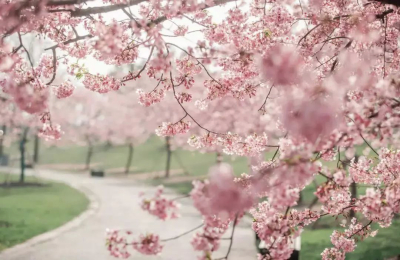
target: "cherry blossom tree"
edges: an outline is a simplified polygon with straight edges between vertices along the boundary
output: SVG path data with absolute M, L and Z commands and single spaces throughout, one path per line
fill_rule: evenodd
M 190 196 L 205 221 L 191 241 L 194 250 L 199 251 L 200 259 L 229 259 L 231 250 L 221 257 L 213 255 L 224 233 L 232 224 L 231 245 L 234 238 L 234 228 L 247 210 L 254 216 L 253 229 L 267 246 L 267 255 L 260 255 L 258 259 L 288 259 L 292 253 L 291 244 L 306 226 L 325 216 L 347 216 L 350 211 L 359 212 L 361 217 L 353 217 L 344 226 L 345 232 L 334 231 L 331 237 L 332 247 L 322 251 L 322 259 L 344 259 L 347 253 L 356 250 L 356 244 L 367 237 L 374 237 L 378 230 L 372 230 L 371 223 L 377 223 L 382 228 L 389 228 L 394 216 L 400 212 L 399 126 L 400 90 L 398 41 L 400 26 L 399 0 L 285 0 L 245 0 L 241 1 L 219 0 L 125 0 L 7 0 L 0 4 L 1 33 L 0 56 L 1 84 L 5 97 L 22 110 L 38 116 L 43 125 L 43 136 L 60 138 L 61 130 L 53 121 L 49 100 L 67 98 L 74 92 L 77 85 L 102 94 L 126 88 L 134 89 L 138 95 L 138 102 L 145 107 L 161 105 L 174 100 L 174 108 L 164 107 L 167 113 L 174 111 L 156 130 L 157 135 L 166 137 L 194 132 L 188 143 L 198 149 L 221 149 L 226 153 L 255 157 L 268 150 L 274 154 L 270 160 L 253 160 L 253 171 L 236 178 L 228 165 L 220 164 L 210 170 L 210 180 L 195 183 Z M 151 233 L 145 235 L 111 231 L 107 245 L 112 255 L 129 258 L 131 249 L 147 255 L 160 253 L 168 240 Z M 235 121 L 240 127 L 216 125 L 201 121 L 195 107 L 223 124 L 229 98 L 243 105 L 259 102 L 260 120 L 248 120 L 248 114 L 239 112 Z M 143 209 L 163 220 L 176 216 L 176 204 L 165 198 L 160 189 L 153 198 L 143 200 Z M 294 209 L 301 191 L 319 175 L 327 180 L 316 189 L 320 208 Z M 38 63 L 34 61 L 27 47 L 27 38 L 33 35 L 44 51 Z M 142 65 L 120 77 L 112 76 L 105 67 L 124 67 L 127 63 Z M 368 186 L 366 193 L 352 198 L 349 187 Z M 150 91 L 137 83 L 140 77 L 149 79 L 153 87 Z M 368 146 L 362 154 L 348 152 L 361 145 Z M 335 161 L 336 167 L 326 167 L 326 161 Z M 212 111 L 222 112 L 220 120 Z M 342 159 L 346 150 L 350 160 Z M 259 204 L 259 198 L 268 198 Z
M 153 115 L 153 110 L 145 108 L 138 103 L 131 101 L 137 98 L 135 92 L 123 93 L 115 92 L 110 95 L 106 106 L 113 108 L 111 109 L 107 109 L 107 115 L 108 127 L 111 128 L 111 133 L 109 139 L 113 144 L 122 145 L 128 145 L 128 153 L 127 160 L 124 171 L 126 174 L 129 173 L 132 163 L 134 154 L 134 147 L 146 141 L 154 132 L 155 124 L 150 120 Z
M 95 152 L 95 145 L 108 140 L 110 136 L 109 132 L 110 121 L 107 120 L 107 111 L 113 111 L 111 110 L 105 110 L 107 96 L 96 93 L 92 93 L 85 89 L 77 88 L 71 96 L 70 98 L 61 100 L 53 100 L 49 105 L 49 111 L 51 111 L 52 118 L 51 119 L 52 129 L 56 129 L 60 130 L 57 134 L 56 139 L 63 137 L 64 142 L 71 142 L 79 145 L 83 145 L 88 147 L 85 162 L 85 168 L 87 171 L 90 167 L 92 157 Z M 60 128 L 61 124 L 63 127 L 62 131 Z
M 143 107 L 147 107 L 147 110 L 149 110 L 145 119 L 146 121 L 147 128 L 152 128 L 154 134 L 154 129 L 158 126 L 163 125 L 170 121 L 175 122 L 182 118 L 182 114 L 181 109 L 174 96 L 167 96 L 163 97 L 163 102 L 158 104 L 155 106 L 148 107 L 152 104 L 150 103 L 146 103 L 146 94 L 142 94 L 148 92 L 151 94 L 155 92 L 163 84 L 165 84 L 165 80 L 161 79 L 156 83 L 156 89 L 153 85 L 152 79 L 144 78 L 146 79 L 138 79 L 136 83 L 142 87 L 136 91 L 139 98 L 139 102 Z M 160 132 L 161 128 L 157 128 L 156 134 L 165 140 L 166 161 L 165 168 L 165 177 L 170 178 L 171 162 L 174 151 L 177 147 L 187 147 L 187 135 L 170 136 L 168 135 L 166 136 Z M 178 155 L 175 153 L 176 157 Z
M 27 165 L 29 154 L 26 148 L 27 142 L 34 136 L 38 134 L 37 130 L 39 123 L 32 115 L 20 110 L 16 107 L 14 103 L 7 99 L 3 99 L 0 101 L 1 111 L 1 117 L 0 124 L 2 125 L 1 142 L 1 156 L 3 156 L 5 146 L 10 146 L 14 143 L 18 143 L 19 157 L 20 173 L 20 177 L 19 182 L 22 183 L 25 181 L 25 169 Z
M 112 145 L 127 145 L 129 150 L 125 172 L 128 173 L 131 166 L 134 146 L 144 142 L 154 132 L 155 124 L 149 124 L 145 121 L 152 116 L 152 110 L 145 108 L 138 103 L 130 101 L 137 98 L 135 92 L 124 93 L 120 91 L 109 93 L 107 95 L 93 94 L 89 90 L 82 88 L 77 88 L 69 98 L 61 100 L 52 100 L 50 110 L 54 121 L 63 126 L 64 136 L 64 140 L 78 144 L 87 146 L 88 148 L 86 159 L 86 169 L 90 169 L 90 163 L 97 144 L 106 143 Z

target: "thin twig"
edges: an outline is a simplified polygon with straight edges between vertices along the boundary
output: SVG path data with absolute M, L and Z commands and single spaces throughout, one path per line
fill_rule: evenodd
M 164 242 L 177 239 L 190 233 L 202 227 L 205 224 L 202 224 L 192 229 L 181 234 L 170 238 L 160 240 Z
M 90 34 L 88 34 L 86 35 L 77 37 L 73 39 L 68 40 L 63 42 L 62 44 L 65 45 L 72 43 L 88 38 L 93 38 L 94 36 Z M 54 49 L 60 46 L 58 45 L 60 44 L 55 44 L 57 45 L 54 45 L 50 47 L 44 49 L 45 51 L 47 50 Z
M 372 224 L 373 221 L 371 220 L 370 222 L 361 228 L 361 229 L 354 233 L 348 238 L 350 238 L 357 234 L 366 228 L 371 224 Z
M 233 243 L 233 239 L 236 225 L 237 224 L 236 222 L 238 218 L 238 216 L 237 214 L 233 222 L 232 232 L 230 238 L 230 242 L 227 253 L 225 256 L 226 257 L 219 258 L 215 260 L 218 260 L 228 259 L 228 258 L 232 248 Z
M 149 61 L 150 60 L 154 50 L 155 46 L 156 45 L 153 45 L 150 51 L 150 53 L 148 57 L 146 62 L 142 68 L 136 75 L 131 78 L 130 77 L 120 82 L 125 82 L 135 79 L 140 76 L 140 75 L 145 69 Z
M 309 34 L 320 26 L 321 26 L 321 24 L 317 24 L 317 25 L 307 32 L 304 36 L 299 39 L 301 40 L 299 40 L 297 45 L 300 45 L 301 41 L 305 39 L 306 39 L 306 38 Z
M 182 195 L 184 196 L 177 197 L 171 200 L 173 201 L 180 200 L 181 199 L 190 197 L 190 194 L 186 194 L 188 195 Z
M 217 83 L 222 87 L 223 87 L 223 85 L 213 77 L 211 75 L 207 69 L 202 62 L 198 61 L 200 60 L 182 48 L 172 43 L 165 43 L 166 47 L 167 45 L 171 45 L 179 49 L 184 52 L 191 57 L 197 60 L 198 64 L 202 67 L 210 78 Z
M 53 57 L 53 75 L 49 82 L 45 85 L 49 85 L 52 84 L 55 79 L 56 75 L 57 67 L 56 49 L 52 49 Z
M 171 70 L 170 73 L 170 79 L 173 91 L 174 96 L 176 100 L 182 109 L 185 113 L 185 114 L 182 119 L 181 118 L 178 122 L 182 120 L 187 116 L 191 118 L 195 124 L 199 126 L 202 129 L 210 133 L 212 133 L 218 135 L 225 135 L 227 134 L 218 133 L 210 130 L 204 127 L 200 124 L 189 114 L 185 108 L 181 103 L 178 98 L 176 94 L 175 85 L 173 81 L 173 78 Z
M 379 156 L 378 152 L 370 145 L 362 135 L 360 132 L 360 136 L 369 147 L 375 154 Z
M 265 110 L 265 106 L 268 99 L 270 95 L 272 90 L 274 87 L 274 85 L 272 85 L 265 99 L 263 104 L 262 105 L 259 109 L 259 111 L 263 109 L 264 108 Z
M 18 32 L 18 36 L 20 43 L 20 44 L 25 51 L 26 53 L 31 66 L 33 69 L 33 63 L 31 59 L 31 57 L 28 50 L 26 48 L 23 44 L 22 39 L 20 32 Z
M 385 18 L 381 18 L 385 20 L 384 34 L 385 35 L 384 39 L 384 43 L 383 58 L 383 78 L 387 77 L 386 76 L 386 50 L 387 34 L 387 28 L 388 18 L 390 17 L 386 17 L 386 20 Z

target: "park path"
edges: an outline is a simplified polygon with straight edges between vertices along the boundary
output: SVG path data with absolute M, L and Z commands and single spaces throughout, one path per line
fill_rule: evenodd
M 176 236 L 201 224 L 201 218 L 189 199 L 180 199 L 182 218 L 165 222 L 156 219 L 140 209 L 138 193 L 142 192 L 149 195 L 154 193 L 156 187 L 150 187 L 131 179 L 111 178 L 92 178 L 84 174 L 72 174 L 46 170 L 38 170 L 29 173 L 39 177 L 66 183 L 85 191 L 93 199 L 92 204 L 98 205 L 92 208 L 92 214 L 76 226 L 65 231 L 59 233 L 54 237 L 40 243 L 7 250 L 0 254 L 0 260 L 107 260 L 116 259 L 108 255 L 105 245 L 105 232 L 106 228 L 115 229 L 128 229 L 136 233 L 153 232 L 159 234 L 162 239 Z M 189 234 L 179 239 L 167 242 L 161 256 L 144 256 L 134 253 L 131 258 L 137 260 L 153 260 L 157 259 L 174 260 L 196 260 L 200 252 L 194 252 L 188 239 L 193 235 Z M 242 221 L 236 228 L 232 250 L 229 259 L 233 260 L 256 259 L 256 254 L 254 238 L 254 234 L 250 228 L 250 221 Z M 222 243 L 220 250 L 214 254 L 214 257 L 221 257 L 225 255 L 228 249 L 229 241 L 225 239 Z M 180 196 L 167 189 L 168 196 L 175 197 Z M 231 229 L 227 231 L 226 238 L 231 234 Z

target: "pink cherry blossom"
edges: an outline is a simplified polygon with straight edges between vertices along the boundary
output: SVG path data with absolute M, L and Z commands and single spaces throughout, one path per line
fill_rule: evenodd
M 62 98 L 66 98 L 72 95 L 75 88 L 70 81 L 66 81 L 56 88 L 56 94 L 57 98 L 61 99 Z
M 163 247 L 160 243 L 159 236 L 154 234 L 139 235 L 139 238 L 134 238 L 132 232 L 130 231 L 108 230 L 107 233 L 107 242 L 106 242 L 108 250 L 112 256 L 119 258 L 127 258 L 131 256 L 130 247 L 136 250 L 142 254 L 149 255 L 158 255 L 162 251 Z
M 136 91 L 139 96 L 139 103 L 142 105 L 147 107 L 153 104 L 161 102 L 165 95 L 165 93 L 164 89 L 154 90 L 149 93 L 145 93 L 143 90 L 139 89 L 136 90 L 138 91 Z
M 336 248 L 326 248 L 321 255 L 322 256 L 322 260 L 343 260 L 345 259 L 345 255 L 344 252 L 341 251 Z
M 335 231 L 330 238 L 334 247 L 323 250 L 322 259 L 344 259 L 346 253 L 353 251 L 359 240 L 375 235 L 370 226 L 375 223 L 389 229 L 395 215 L 400 212 L 400 151 L 400 116 L 400 57 L 398 46 L 400 15 L 396 1 L 377 0 L 367 4 L 333 0 L 287 1 L 266 1 L 258 0 L 237 2 L 221 0 L 157 1 L 102 0 L 86 3 L 76 0 L 65 1 L 21 0 L 0 2 L 0 29 L 2 37 L 0 44 L 1 124 L 16 131 L 9 135 L 16 136 L 26 129 L 38 129 L 40 136 L 47 139 L 65 139 L 92 147 L 99 142 L 128 145 L 130 151 L 156 131 L 159 136 L 166 137 L 176 148 L 221 154 L 248 157 L 249 170 L 236 179 L 231 169 L 222 163 L 211 169 L 209 179 L 195 183 L 190 197 L 204 219 L 204 227 L 194 231 L 193 248 L 199 252 L 199 259 L 211 259 L 228 229 L 237 225 L 246 210 L 251 210 L 255 220 L 253 227 L 268 247 L 269 255 L 258 259 L 288 259 L 292 251 L 291 245 L 306 225 L 324 217 L 346 217 L 353 212 L 358 217 L 343 225 L 344 231 Z M 130 257 L 132 249 L 145 254 L 159 254 L 163 246 L 159 237 L 151 233 L 138 237 L 130 231 L 112 231 L 109 237 L 109 250 L 115 257 Z M 164 220 L 177 216 L 177 204 L 159 190 L 155 195 L 143 200 L 141 205 L 144 210 Z M 313 209 L 294 210 L 302 190 L 317 183 Z M 353 192 L 367 185 L 366 192 Z M 322 177 L 325 181 L 315 182 L 316 176 Z M 258 198 L 268 202 L 257 203 Z
M 204 215 L 216 215 L 224 219 L 233 218 L 237 214 L 249 209 L 253 205 L 255 197 L 252 193 L 247 191 L 235 182 L 232 169 L 228 164 L 219 164 L 212 167 L 209 172 L 210 177 L 210 181 L 205 183 L 194 182 L 194 188 L 191 193 L 191 196 L 194 202 L 195 207 Z
M 164 246 L 160 244 L 160 240 L 158 235 L 150 234 L 146 235 L 140 235 L 140 236 L 138 241 L 133 243 L 133 248 L 140 252 L 141 253 L 147 255 L 157 255 L 162 251 L 163 247 Z
M 190 126 L 190 122 L 186 122 L 182 120 L 181 120 L 176 123 L 165 122 L 156 130 L 156 134 L 160 136 L 171 136 L 173 135 L 187 133 L 189 130 Z
M 114 78 L 109 76 L 94 75 L 90 74 L 86 74 L 83 81 L 84 86 L 89 89 L 96 92 L 102 93 L 106 93 L 110 91 L 117 90 L 121 87 L 122 84 L 120 80 Z
M 355 240 L 350 238 L 348 238 L 343 234 L 335 230 L 331 236 L 331 241 L 335 248 L 339 249 L 347 253 L 355 250 Z
M 178 211 L 179 205 L 176 201 L 167 199 L 163 194 L 163 187 L 161 186 L 157 188 L 156 194 L 152 198 L 148 199 L 149 198 L 144 198 L 141 203 L 141 208 L 146 211 L 162 220 L 171 219 L 179 217 Z
M 57 140 L 61 138 L 62 134 L 61 128 L 60 125 L 43 124 L 43 128 L 40 130 L 39 135 L 47 139 L 52 139 Z
M 338 118 L 341 115 L 337 113 L 336 105 L 319 99 L 313 99 L 311 100 L 301 100 L 299 103 L 293 100 L 286 102 L 283 118 L 283 123 L 287 130 L 291 132 L 292 134 L 304 137 L 310 142 L 315 143 L 318 138 L 322 138 L 328 135 L 337 127 L 340 122 Z
M 296 49 L 285 46 L 278 45 L 271 48 L 265 53 L 263 57 L 261 62 L 260 69 L 265 79 L 277 85 L 287 86 L 292 84 L 299 80 L 301 76 L 301 70 L 302 58 L 297 54 Z

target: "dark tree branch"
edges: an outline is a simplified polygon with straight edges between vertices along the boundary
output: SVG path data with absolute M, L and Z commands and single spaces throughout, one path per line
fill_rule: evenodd
M 379 2 L 383 4 L 388 4 L 393 5 L 399 7 L 400 7 L 400 1 L 398 0 L 376 0 L 374 1 L 370 1 L 373 2 Z
M 230 238 L 229 237 L 230 242 L 227 253 L 225 256 L 226 257 L 219 258 L 215 260 L 223 260 L 223 259 L 227 260 L 231 251 L 233 243 L 233 239 L 235 230 L 235 228 L 237 224 L 236 222 L 237 222 L 238 217 L 237 214 L 233 222 L 231 223 L 233 223 L 232 232 Z
M 93 1 L 94 0 L 52 0 L 47 2 L 47 6 L 55 6 L 72 5 L 85 3 L 91 1 Z
M 146 68 L 149 61 L 150 60 L 154 50 L 155 46 L 154 44 L 151 48 L 150 53 L 146 62 L 140 71 L 134 76 L 128 78 L 122 81 L 123 82 L 124 82 L 135 79 L 140 76 L 140 75 L 145 69 Z
M 363 136 L 360 132 L 360 136 L 369 147 L 378 157 L 379 155 L 379 154 L 369 143 Z
M 265 106 L 268 99 L 270 95 L 272 90 L 274 87 L 274 86 L 273 84 L 270 88 L 270 89 L 262 105 L 259 109 L 258 111 L 263 110 L 265 111 Z
M 364 226 L 359 230 L 351 235 L 349 238 L 351 238 L 355 235 L 359 233 L 365 229 L 370 225 L 372 224 L 372 220 Z
M 383 55 L 383 78 L 387 77 L 386 76 L 386 52 L 387 36 L 387 31 L 388 17 L 385 19 L 383 15 L 382 19 L 384 20 L 384 38 Z
M 211 75 L 207 69 L 202 62 L 198 61 L 200 60 L 194 56 L 187 51 L 180 47 L 175 44 L 171 43 L 165 43 L 166 46 L 171 45 L 179 49 L 184 52 L 189 56 L 195 59 L 196 59 L 196 60 L 200 66 L 204 69 L 207 74 L 213 81 L 217 83 L 222 87 L 224 86 L 212 76 Z
M 303 36 L 302 36 L 298 42 L 298 45 L 300 45 L 301 41 L 306 39 L 306 38 L 309 34 L 320 26 L 322 25 L 320 24 L 318 24 L 311 29 Z
M 175 99 L 178 103 L 182 109 L 185 113 L 185 114 L 178 122 L 182 120 L 187 117 L 191 118 L 192 120 L 197 126 L 206 131 L 209 133 L 212 133 L 218 135 L 225 135 L 227 134 L 218 133 L 210 130 L 204 127 L 195 120 L 193 116 L 188 113 L 184 106 L 180 102 L 176 93 L 175 87 L 183 83 L 181 82 L 180 84 L 176 85 L 174 84 L 173 79 L 172 73 L 170 70 L 170 79 L 172 87 L 173 93 Z
M 196 230 L 202 227 L 205 224 L 202 224 L 192 229 L 181 234 L 174 237 L 169 238 L 165 239 L 160 240 L 164 242 L 177 239 Z
M 66 45 L 72 43 L 88 38 L 93 38 L 94 36 L 90 34 L 88 34 L 86 35 L 77 37 L 73 39 L 68 40 L 63 42 L 63 45 Z M 58 47 L 60 45 L 58 44 L 57 44 L 53 46 L 45 49 L 46 50 L 54 49 Z
M 386 15 L 387 16 L 389 14 L 394 12 L 394 11 L 393 9 L 389 9 L 385 11 L 380 14 L 377 14 L 376 17 L 378 19 L 384 19 Z
M 33 63 L 31 59 L 30 53 L 29 52 L 23 44 L 22 39 L 20 32 L 18 32 L 18 37 L 20 42 L 20 46 L 24 49 L 26 53 L 31 66 L 33 69 Z
M 49 10 L 49 12 L 70 12 L 72 18 L 73 17 L 81 17 L 89 15 L 94 14 L 106 13 L 119 10 L 128 7 L 137 5 L 143 2 L 145 2 L 145 0 L 132 0 L 127 4 L 120 4 L 104 6 L 92 7 L 87 8 L 83 9 L 61 9 Z M 227 3 L 232 1 L 234 0 L 214 0 L 215 6 Z M 164 16 L 155 20 L 154 22 L 159 23 L 168 19 Z M 73 4 L 79 0 L 67 0 L 62 2 L 67 3 Z M 54 5 L 62 5 L 60 4 L 55 4 L 59 1 L 51 1 L 53 6 Z M 203 9 L 207 8 L 212 7 L 212 6 L 205 5 Z
M 127 4 L 120 4 L 104 6 L 91 7 L 83 9 L 78 9 L 78 8 L 73 10 L 71 9 L 61 9 L 49 10 L 49 12 L 70 12 L 72 18 L 73 17 L 81 17 L 93 14 L 98 14 L 110 12 L 115 11 L 122 9 L 126 7 L 133 6 L 141 3 L 145 1 L 146 0 L 132 0 Z
M 56 48 L 52 49 L 53 57 L 53 75 L 49 82 L 45 85 L 50 85 L 55 80 L 57 68 L 57 62 L 56 53 L 56 49 L 54 49 Z

